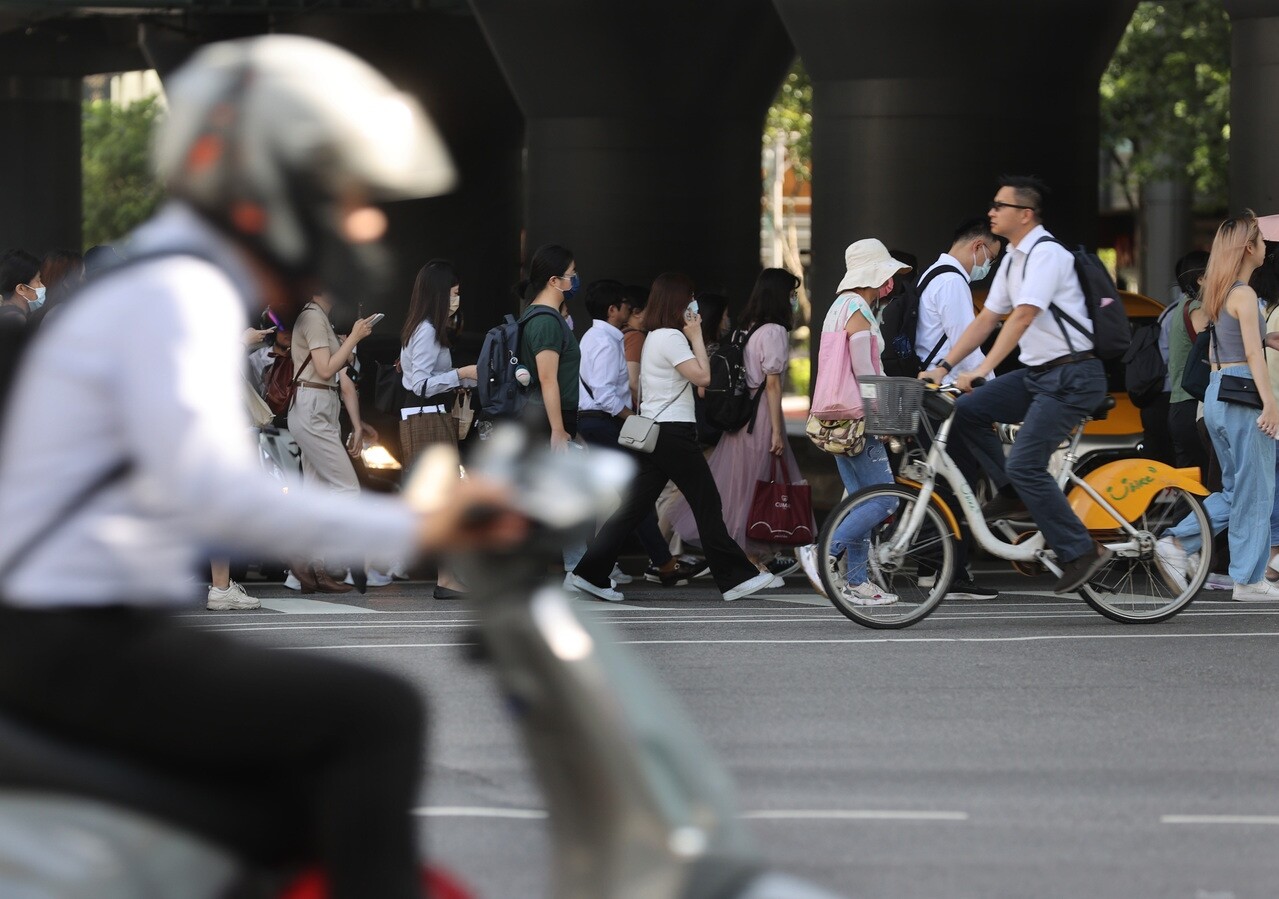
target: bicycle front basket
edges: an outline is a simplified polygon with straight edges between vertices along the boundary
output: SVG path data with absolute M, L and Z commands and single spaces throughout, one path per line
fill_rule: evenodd
M 919 426 L 924 383 L 918 379 L 897 377 L 866 376 L 857 379 L 863 403 L 867 433 L 879 435 L 912 435 L 918 431 Z

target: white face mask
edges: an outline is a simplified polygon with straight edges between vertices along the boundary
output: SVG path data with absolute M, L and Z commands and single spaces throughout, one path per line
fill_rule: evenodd
M 450 316 L 456 315 L 460 307 L 460 294 L 458 295 L 451 296 L 449 306 L 449 312 Z
M 970 272 L 971 279 L 974 281 L 979 281 L 983 279 L 988 275 L 993 263 L 993 257 L 991 257 L 987 249 L 983 244 L 982 249 L 987 258 L 985 262 L 981 264 L 976 263 L 976 254 L 974 254 L 974 264 Z

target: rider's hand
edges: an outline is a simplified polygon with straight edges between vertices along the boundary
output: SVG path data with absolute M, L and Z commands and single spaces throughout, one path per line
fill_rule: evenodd
M 1257 419 L 1257 427 L 1269 436 L 1274 437 L 1279 430 L 1279 405 L 1272 403 L 1263 408 L 1262 412 Z
M 955 387 L 965 393 L 971 392 L 975 386 L 972 382 L 985 378 L 980 372 L 972 371 L 970 372 L 962 372 L 957 375 L 954 384 Z
M 931 369 L 921 372 L 917 377 L 918 379 L 931 381 L 936 384 L 941 384 L 948 373 L 944 367 L 940 366 L 936 366 Z
M 473 477 L 450 480 L 447 492 L 421 518 L 418 534 L 420 547 L 426 552 L 439 553 L 480 549 L 507 549 L 523 539 L 528 529 L 528 520 L 511 506 L 509 489 L 491 480 Z

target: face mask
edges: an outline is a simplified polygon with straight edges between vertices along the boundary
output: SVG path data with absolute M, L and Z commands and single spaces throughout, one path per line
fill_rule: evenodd
M 562 293 L 566 300 L 572 298 L 578 291 L 580 285 L 579 278 L 576 272 L 569 276 L 570 284 L 570 288 Z
M 455 316 L 460 308 L 460 295 L 450 297 L 449 310 L 449 316 Z
M 986 261 L 980 265 L 975 262 L 976 258 L 974 255 L 974 265 L 970 271 L 971 281 L 979 281 L 985 278 L 989 273 L 993 263 L 993 259 L 987 250 L 983 247 L 983 251 L 986 255 Z
M 42 286 L 30 289 L 35 291 L 36 296 L 34 300 L 28 301 L 29 311 L 33 312 L 42 307 L 45 301 L 46 291 L 46 287 Z
M 895 285 L 894 279 L 890 278 L 879 290 L 877 294 L 877 299 L 883 299 L 888 296 L 893 292 Z

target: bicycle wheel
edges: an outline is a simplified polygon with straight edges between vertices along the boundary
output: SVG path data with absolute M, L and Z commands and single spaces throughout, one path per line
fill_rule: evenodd
M 1190 603 L 1202 587 L 1210 571 L 1213 537 L 1209 521 L 1200 497 L 1180 487 L 1171 486 L 1160 490 L 1143 515 L 1131 523 L 1141 532 L 1139 548 L 1131 548 L 1131 538 L 1122 531 L 1092 532 L 1095 537 L 1116 551 L 1115 557 L 1080 591 L 1087 604 L 1104 616 L 1121 623 L 1153 623 L 1171 618 Z M 1163 571 L 1155 556 L 1154 544 L 1168 529 L 1189 516 L 1195 522 L 1203 548 L 1191 561 L 1184 586 L 1178 577 Z
M 936 503 L 930 503 L 919 526 L 898 552 L 891 552 L 891 546 L 919 500 L 919 489 L 900 485 L 881 485 L 861 490 L 837 505 L 824 524 L 818 538 L 819 570 L 828 597 L 840 612 L 856 623 L 873 628 L 902 628 L 916 623 L 931 613 L 944 596 L 954 572 L 954 540 Z M 849 555 L 857 551 L 835 539 L 841 525 L 851 517 L 850 528 L 861 529 L 864 536 L 861 542 L 868 554 L 866 576 L 875 586 L 898 597 L 889 604 L 867 604 L 851 590 L 848 577 Z

